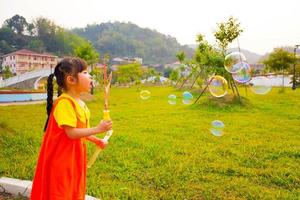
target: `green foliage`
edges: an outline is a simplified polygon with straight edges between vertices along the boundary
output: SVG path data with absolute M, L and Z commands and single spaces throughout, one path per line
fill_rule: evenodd
M 35 19 L 33 23 L 27 23 L 25 18 L 21 16 L 17 15 L 9 19 L 7 19 L 0 30 L 0 53 L 5 54 L 24 48 L 39 52 L 45 52 L 43 51 L 51 52 L 59 56 L 73 55 L 75 47 L 82 46 L 87 46 L 89 45 L 88 41 L 75 34 L 65 30 L 46 18 L 40 17 Z
M 18 34 L 24 34 L 22 33 L 26 30 L 30 30 L 32 28 L 32 24 L 28 24 L 26 20 L 23 16 L 17 15 L 16 15 L 11 18 L 6 20 L 4 23 L 4 27 L 8 27 L 9 28 L 14 32 Z
M 90 73 L 90 74 L 93 78 L 93 80 L 94 80 L 98 83 L 102 83 L 103 79 L 103 70 L 97 67 L 93 67 L 93 68 Z
M 266 66 L 272 70 L 277 71 L 290 69 L 290 68 L 295 61 L 294 54 L 287 51 L 282 48 L 275 48 L 263 62 Z
M 179 78 L 179 71 L 177 70 L 172 70 L 170 74 L 170 75 L 169 79 L 173 81 L 177 81 Z
M 246 106 L 237 103 L 225 102 L 226 98 L 215 99 L 205 95 L 198 104 L 187 106 L 182 104 L 180 97 L 175 106 L 167 104 L 167 95 L 174 94 L 179 98 L 182 92 L 168 87 L 143 87 L 151 92 L 151 98 L 145 101 L 140 99 L 138 88 L 111 88 L 110 105 L 111 116 L 114 122 L 114 132 L 106 149 L 102 151 L 92 168 L 88 169 L 87 176 L 87 194 L 104 199 L 276 199 L 298 199 L 300 192 L 300 180 L 299 161 L 300 157 L 299 110 L 295 109 L 300 106 L 300 90 L 288 90 L 283 94 L 279 94 L 276 87 L 266 95 L 261 96 L 248 93 Z M 4 106 L 0 108 L 0 125 L 0 176 L 32 180 L 43 136 L 43 126 L 46 120 L 45 103 L 34 105 Z M 91 125 L 95 127 L 102 118 L 103 100 L 102 93 L 97 92 L 94 100 L 86 102 L 91 112 Z M 209 131 L 211 121 L 216 119 L 223 121 L 225 126 L 223 137 L 214 137 Z M 89 158 L 96 148 L 93 144 L 88 143 Z M 103 138 L 103 133 L 98 135 Z
M 169 67 L 165 68 L 164 68 L 163 72 L 163 76 L 168 78 L 172 72 L 172 68 L 167 68 Z
M 180 63 L 181 62 L 182 63 L 183 62 L 185 62 L 183 61 L 187 58 L 186 57 L 185 53 L 181 51 L 180 53 L 179 51 L 176 55 L 176 56 Z
M 118 66 L 118 68 L 116 72 L 114 74 L 115 77 L 117 82 L 121 83 L 119 84 L 131 83 L 133 82 L 141 79 L 142 72 L 141 69 L 141 64 L 139 63 L 131 63 L 133 64 L 122 65 Z
M 239 36 L 242 31 L 243 33 L 243 31 L 240 27 L 240 23 L 237 22 L 237 19 L 230 17 L 227 22 L 223 22 L 218 24 L 217 27 L 218 25 L 217 31 L 215 31 L 214 35 L 218 43 L 218 44 L 222 51 L 223 55 L 225 55 L 228 45 L 235 39 Z
M 157 76 L 158 74 L 158 73 L 154 68 L 148 67 L 150 68 L 143 69 L 142 72 L 142 78 L 145 79 L 146 79 L 153 76 Z
M 12 72 L 13 71 L 11 71 L 9 66 L 4 66 L 2 69 L 2 75 L 3 79 L 6 79 L 14 76 Z
M 90 65 L 96 64 L 99 60 L 100 56 L 98 52 L 94 49 L 91 43 L 86 43 L 82 45 L 84 46 L 79 46 L 75 48 L 74 52 L 75 56 L 77 56 L 83 59 Z
M 189 56 L 192 56 L 192 51 L 189 47 L 180 45 L 175 38 L 161 34 L 155 31 L 146 28 L 144 29 L 137 26 L 131 23 L 125 23 L 116 22 L 112 23 L 105 23 L 94 25 L 88 25 L 87 27 L 80 29 L 74 29 L 73 31 L 81 36 L 86 38 L 93 43 L 95 47 L 101 54 L 109 52 L 112 57 L 124 56 L 127 57 L 139 57 L 143 58 L 143 63 L 148 64 L 154 64 L 159 63 L 164 64 L 173 62 L 177 59 L 175 58 L 176 52 L 183 51 Z

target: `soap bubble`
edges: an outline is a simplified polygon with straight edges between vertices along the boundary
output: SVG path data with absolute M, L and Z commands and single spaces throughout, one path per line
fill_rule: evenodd
M 238 52 L 233 52 L 229 54 L 225 57 L 224 64 L 224 66 L 227 71 L 231 73 L 235 73 L 239 71 L 240 71 L 242 66 L 238 65 L 235 64 L 242 62 L 246 62 L 246 58 L 245 57 L 242 53 Z
M 250 86 L 251 91 L 255 93 L 255 94 L 259 94 L 262 95 L 266 94 L 271 91 L 272 87 L 272 82 L 269 78 L 262 76 L 258 77 L 253 77 L 249 84 Z
M 221 76 L 216 75 L 216 76 L 211 77 L 210 80 L 211 81 L 208 87 L 211 94 L 215 97 L 222 97 L 226 95 L 227 94 L 228 84 L 226 80 L 226 79 Z
M 150 98 L 151 96 L 151 92 L 147 90 L 142 90 L 140 93 L 140 95 L 141 99 L 146 100 Z
M 212 126 L 210 130 L 213 135 L 216 136 L 222 136 L 223 134 L 223 130 L 225 126 L 223 122 L 219 120 L 215 120 L 211 122 L 211 126 Z
M 192 103 L 193 97 L 193 96 L 190 92 L 186 91 L 184 92 L 183 93 L 183 99 L 182 100 L 183 104 L 184 104 L 188 105 Z
M 171 105 L 175 105 L 177 102 L 176 95 L 172 94 L 168 96 L 168 103 Z
M 241 70 L 235 73 L 232 73 L 232 75 L 233 79 L 239 83 L 245 83 L 251 80 L 251 68 L 249 64 L 245 62 L 241 62 L 234 65 L 239 65 L 235 67 L 237 68 L 241 68 Z

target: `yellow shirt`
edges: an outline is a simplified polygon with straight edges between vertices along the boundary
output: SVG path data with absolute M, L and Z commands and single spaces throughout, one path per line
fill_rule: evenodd
M 65 97 L 69 98 L 67 99 L 61 99 L 56 106 L 53 114 L 56 121 L 59 127 L 63 126 L 61 125 L 66 125 L 72 127 L 76 127 L 77 123 L 77 117 L 83 124 L 87 123 L 87 127 L 91 127 L 89 125 L 90 112 L 88 108 L 83 101 L 82 101 L 84 105 L 82 106 L 73 98 L 69 95 L 65 93 L 64 93 L 58 98 Z M 74 109 L 71 102 L 68 100 L 69 99 L 73 100 L 75 107 L 75 111 Z

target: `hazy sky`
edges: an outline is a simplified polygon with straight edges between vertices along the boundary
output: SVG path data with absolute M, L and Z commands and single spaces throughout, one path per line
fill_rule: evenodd
M 103 1 L 99 0 L 0 0 L 0 25 L 6 20 L 16 14 L 22 15 L 27 21 L 31 22 L 34 18 L 41 16 L 48 18 L 57 24 L 66 28 L 84 27 L 88 24 L 100 23 L 110 21 L 131 22 L 141 27 L 154 29 L 161 33 L 175 37 L 180 44 L 191 44 L 195 43 L 196 34 L 202 33 L 210 43 L 216 42 L 213 35 L 217 23 L 224 22 L 231 16 L 237 18 L 241 25 L 244 31 L 239 39 L 240 47 L 261 54 L 272 51 L 273 48 L 282 46 L 300 44 L 300 0 L 229 0 L 225 1 L 221 0 L 128 0 L 107 0 Z M 236 40 L 231 47 L 237 46 Z

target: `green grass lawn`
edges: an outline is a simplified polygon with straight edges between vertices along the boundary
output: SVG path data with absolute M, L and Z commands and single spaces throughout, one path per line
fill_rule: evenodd
M 255 95 L 248 90 L 248 95 L 242 87 L 240 91 L 243 96 L 242 105 L 228 97 L 217 99 L 207 94 L 201 98 L 198 104 L 186 106 L 179 101 L 174 106 L 167 104 L 167 96 L 172 93 L 180 97 L 182 92 L 170 87 L 143 87 L 151 92 L 151 98 L 143 101 L 139 96 L 139 88 L 113 88 L 111 92 L 110 104 L 111 116 L 114 122 L 114 133 L 107 148 L 100 155 L 92 168 L 88 170 L 87 194 L 105 199 L 258 199 L 300 199 L 300 89 L 293 91 L 288 87 L 283 93 L 274 87 L 271 92 L 265 95 Z M 43 134 L 43 128 L 46 117 L 44 104 L 0 107 L 0 176 L 12 177 L 22 179 L 32 179 Z M 92 114 L 91 125 L 96 125 L 101 118 L 103 106 L 102 93 L 98 92 L 93 100 L 87 102 Z M 225 123 L 224 135 L 220 137 L 213 136 L 209 131 L 211 122 L 217 119 Z M 89 156 L 94 150 L 94 146 L 89 144 Z

